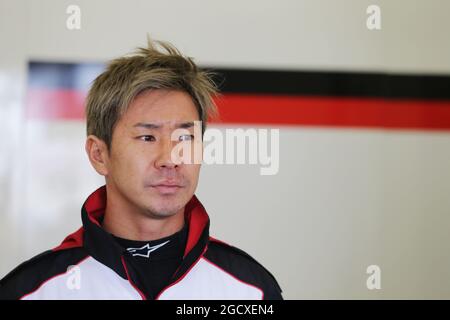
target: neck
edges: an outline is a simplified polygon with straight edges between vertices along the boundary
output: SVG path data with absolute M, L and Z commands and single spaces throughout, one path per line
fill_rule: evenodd
M 180 211 L 173 215 L 162 219 L 152 217 L 143 213 L 137 208 L 133 208 L 126 200 L 121 198 L 120 195 L 114 194 L 113 190 L 107 189 L 107 200 L 104 218 L 102 225 L 106 231 L 120 238 L 139 241 L 152 241 L 167 237 L 181 230 L 184 225 L 184 206 Z

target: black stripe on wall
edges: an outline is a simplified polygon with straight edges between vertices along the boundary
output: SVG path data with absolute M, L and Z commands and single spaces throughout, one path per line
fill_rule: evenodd
M 348 97 L 376 97 L 393 98 L 432 99 L 445 100 L 450 99 L 450 76 L 430 75 L 406 75 L 382 73 L 343 72 L 295 71 L 224 69 L 207 68 L 218 74 L 214 78 L 223 92 L 232 93 L 274 94 L 285 95 L 302 95 Z
M 204 69 L 217 73 L 214 79 L 223 93 L 237 93 L 286 95 L 329 96 L 338 97 L 373 97 L 398 99 L 425 99 L 450 100 L 450 75 L 412 75 L 381 73 L 305 71 L 258 70 L 208 67 Z M 95 77 L 104 70 L 105 65 L 98 63 L 78 63 L 29 62 L 29 87 L 53 89 L 61 88 L 87 91 Z

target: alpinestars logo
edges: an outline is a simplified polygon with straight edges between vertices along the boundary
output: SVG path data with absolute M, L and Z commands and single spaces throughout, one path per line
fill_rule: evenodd
M 150 253 L 160 248 L 169 242 L 171 241 L 169 240 L 165 242 L 154 246 L 149 246 L 151 245 L 147 244 L 140 248 L 127 248 L 127 251 L 131 253 L 133 257 L 134 256 L 139 256 L 143 257 L 148 258 L 150 257 Z

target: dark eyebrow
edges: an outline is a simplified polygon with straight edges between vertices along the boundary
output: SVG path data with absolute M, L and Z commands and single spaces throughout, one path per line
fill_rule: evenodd
M 194 126 L 194 122 L 190 121 L 192 122 L 188 122 L 178 123 L 176 127 L 179 128 L 189 128 Z
M 140 123 L 136 123 L 133 127 L 139 127 L 149 129 L 157 129 L 161 128 L 161 125 L 150 123 L 146 123 L 138 122 Z M 189 128 L 194 126 L 194 122 L 190 121 L 191 122 L 184 122 L 176 124 L 176 127 L 179 128 Z
M 138 122 L 140 123 L 136 123 L 133 127 L 140 127 L 148 129 L 157 129 L 161 127 L 160 125 L 149 123 L 144 123 Z

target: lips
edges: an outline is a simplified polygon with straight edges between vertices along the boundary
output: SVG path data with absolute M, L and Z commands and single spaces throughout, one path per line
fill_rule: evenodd
M 151 186 L 160 193 L 163 194 L 173 194 L 177 192 L 178 190 L 182 188 L 182 187 L 180 184 L 172 182 L 165 182 L 157 184 Z

